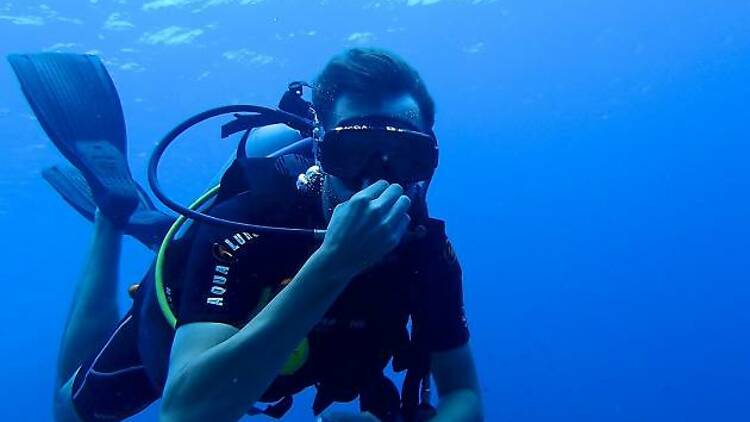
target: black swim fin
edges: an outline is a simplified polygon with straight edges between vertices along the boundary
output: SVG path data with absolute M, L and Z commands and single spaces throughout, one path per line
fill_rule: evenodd
M 42 170 L 42 176 L 64 200 L 88 220 L 93 222 L 97 206 L 94 200 L 92 192 L 81 172 L 72 167 L 66 166 L 53 166 Z M 132 236 L 151 249 L 157 250 L 168 230 L 175 220 L 158 210 L 142 187 L 136 184 L 139 200 L 137 207 L 130 217 L 128 222 L 123 228 L 125 233 Z
M 53 166 L 42 170 L 42 176 L 62 198 L 66 202 L 85 218 L 91 222 L 93 222 L 95 218 L 96 207 L 91 190 L 86 181 L 78 170 L 72 167 Z
M 123 114 L 119 98 L 113 82 L 100 60 L 96 56 L 58 53 L 41 53 L 37 54 L 9 55 L 8 59 L 20 82 L 23 91 L 34 113 L 47 134 L 60 151 L 82 174 L 91 190 L 93 199 L 98 208 L 115 223 L 124 226 L 139 204 L 138 188 L 132 178 L 126 156 L 126 134 Z

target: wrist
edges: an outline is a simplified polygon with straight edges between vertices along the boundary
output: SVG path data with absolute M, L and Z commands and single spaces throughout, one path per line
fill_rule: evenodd
M 337 252 L 336 248 L 325 244 L 313 253 L 312 258 L 318 268 L 330 277 L 335 283 L 346 284 L 358 273 L 358 270 L 344 259 L 341 258 L 341 254 Z

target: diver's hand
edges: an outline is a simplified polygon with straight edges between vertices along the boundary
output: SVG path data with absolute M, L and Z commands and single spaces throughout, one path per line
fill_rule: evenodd
M 356 193 L 347 201 L 338 205 L 333 212 L 323 244 L 320 248 L 334 258 L 338 270 L 350 278 L 363 271 L 380 260 L 400 243 L 409 226 L 410 218 L 407 213 L 412 201 L 405 195 L 402 187 L 397 184 L 391 184 L 381 180 Z
M 380 419 L 368 412 L 353 413 L 349 412 L 327 412 L 318 418 L 317 422 L 380 422 Z

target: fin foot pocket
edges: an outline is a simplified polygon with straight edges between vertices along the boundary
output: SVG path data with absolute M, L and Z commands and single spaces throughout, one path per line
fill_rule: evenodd
M 133 182 L 136 190 L 136 208 L 129 216 L 123 228 L 125 233 L 132 236 L 150 249 L 157 249 L 175 219 L 163 213 L 156 208 L 146 192 L 137 183 Z M 42 171 L 42 176 L 63 199 L 89 221 L 94 221 L 98 201 L 95 200 L 92 191 L 83 175 L 75 167 L 60 165 L 47 168 Z

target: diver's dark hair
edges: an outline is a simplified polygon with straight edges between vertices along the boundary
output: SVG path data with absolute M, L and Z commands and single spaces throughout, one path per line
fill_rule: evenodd
M 327 64 L 316 79 L 312 100 L 319 118 L 324 127 L 328 127 L 331 123 L 334 103 L 344 94 L 375 96 L 379 98 L 402 94 L 410 94 L 415 98 L 426 126 L 431 129 L 434 124 L 435 108 L 434 102 L 418 72 L 395 53 L 383 49 L 371 48 L 351 48 L 333 57 Z

